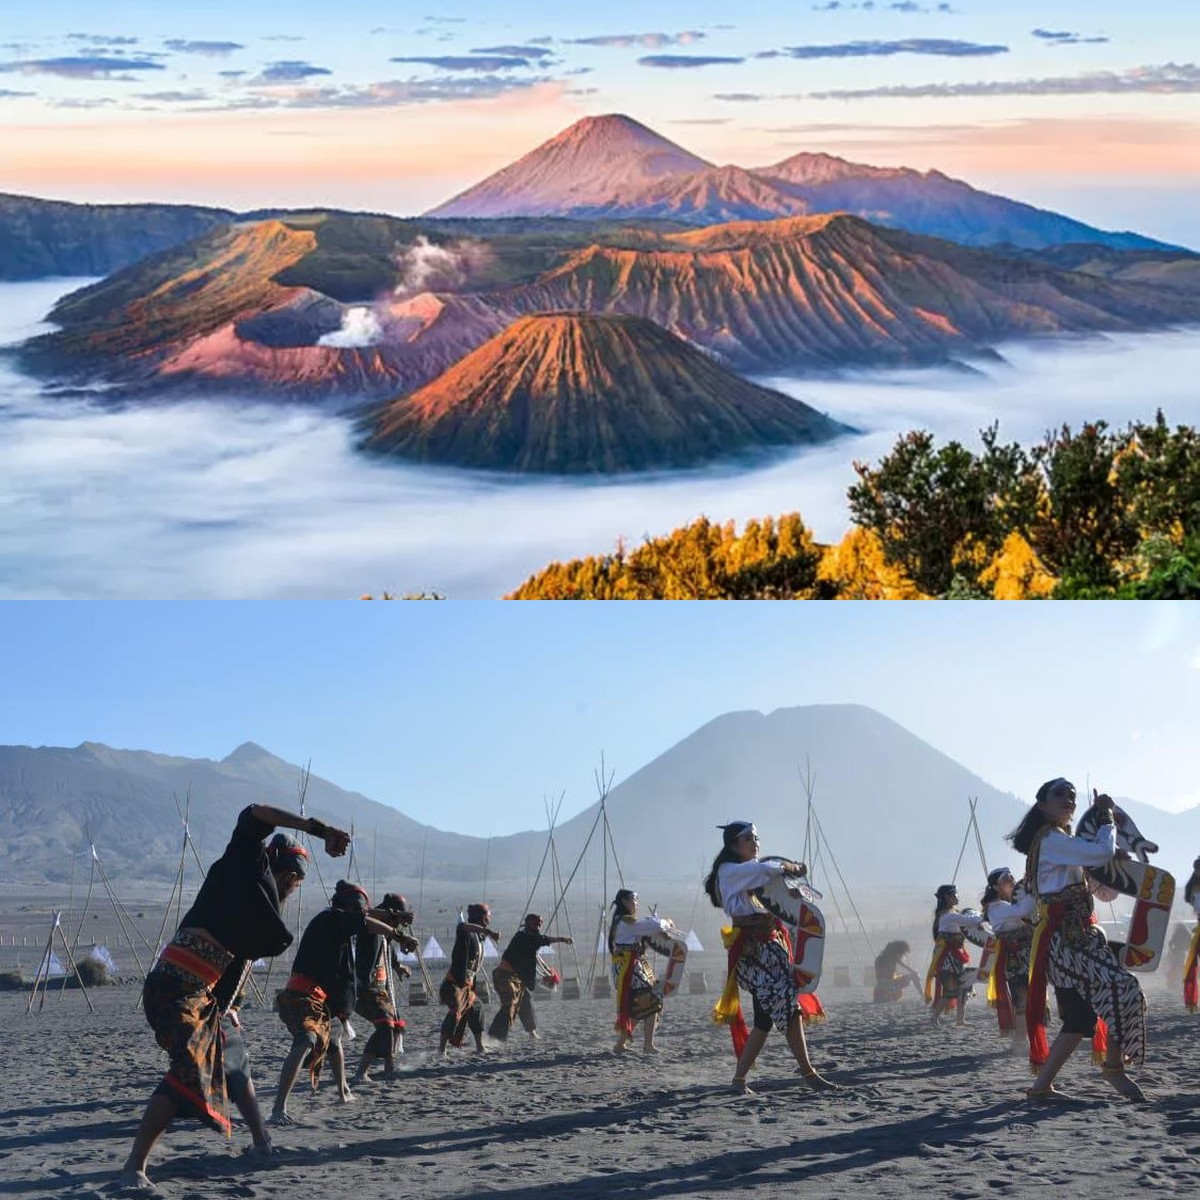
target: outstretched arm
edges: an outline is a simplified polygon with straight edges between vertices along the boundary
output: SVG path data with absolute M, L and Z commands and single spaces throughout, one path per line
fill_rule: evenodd
M 255 819 L 278 828 L 293 829 L 323 839 L 327 853 L 335 857 L 345 854 L 350 842 L 350 835 L 315 818 L 310 818 L 268 805 L 254 804 L 250 808 Z

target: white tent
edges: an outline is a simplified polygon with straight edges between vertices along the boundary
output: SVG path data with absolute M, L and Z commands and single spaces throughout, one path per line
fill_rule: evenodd
M 489 938 L 485 938 L 482 953 L 484 958 L 498 958 L 499 954 L 493 941 Z
M 703 947 L 694 929 L 689 931 L 685 940 L 687 948 L 692 951 L 703 951 Z
M 111 974 L 115 974 L 119 971 L 117 964 L 108 948 L 102 945 L 94 945 L 90 949 L 85 957 L 100 964 Z
M 555 953 L 553 946 L 547 946 L 539 949 L 537 953 L 539 957 L 553 956 Z
M 431 934 L 422 952 L 423 959 L 432 961 L 445 960 L 446 957 L 444 952 L 434 936 Z
M 49 955 L 49 965 L 44 954 L 38 971 L 38 975 L 44 977 L 62 977 L 67 973 L 62 966 L 56 954 L 52 950 Z
M 599 937 L 596 950 L 597 954 L 608 954 L 609 952 L 607 941 L 607 935 L 602 931 Z
M 416 953 L 409 951 L 397 953 L 398 960 L 405 963 L 415 963 L 418 961 Z

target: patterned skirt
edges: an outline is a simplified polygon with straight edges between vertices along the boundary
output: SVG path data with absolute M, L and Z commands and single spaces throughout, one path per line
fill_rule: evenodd
M 371 988 L 359 992 L 354 1011 L 371 1022 L 374 1030 L 363 1051 L 382 1058 L 392 1051 L 395 1033 L 405 1030 L 405 1022 L 397 1016 L 397 1010 L 386 988 Z
M 1124 1060 L 1138 1067 L 1144 1063 L 1146 1037 L 1145 1030 L 1145 1000 L 1137 978 L 1117 962 L 1101 929 L 1090 922 L 1092 909 L 1091 898 L 1081 887 L 1078 892 L 1069 888 L 1059 894 L 1066 910 L 1061 924 L 1050 937 L 1046 977 L 1055 988 L 1073 989 L 1106 1024 L 1109 1036 L 1119 1042 Z
M 662 997 L 655 991 L 656 978 L 643 952 L 618 951 L 612 955 L 612 968 L 617 1007 L 617 1016 L 614 1028 L 627 1034 L 631 1033 L 635 1023 L 660 1012 L 663 1007 Z
M 315 1039 L 315 1043 L 305 1062 L 309 1070 L 311 1085 L 315 1092 L 332 1036 L 332 1015 L 327 1003 L 327 995 L 323 989 L 302 976 L 292 976 L 283 990 L 276 994 L 276 1007 L 282 1022 L 294 1038 L 310 1036 Z
M 180 929 L 146 978 L 143 989 L 143 1010 L 159 1045 L 167 1052 L 171 1066 L 157 1089 L 175 1100 L 180 1115 L 194 1117 L 229 1136 L 231 1130 L 223 1054 L 220 1008 L 212 989 L 234 956 L 209 936 L 193 929 Z
M 794 1014 L 801 1010 L 798 990 L 792 973 L 789 952 L 780 935 L 776 932 L 766 938 L 747 937 L 737 964 L 736 971 L 738 983 L 750 993 L 770 1016 L 773 1025 L 777 1030 L 785 1031 Z

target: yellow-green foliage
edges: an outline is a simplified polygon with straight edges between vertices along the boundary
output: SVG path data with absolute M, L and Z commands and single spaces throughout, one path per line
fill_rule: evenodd
M 870 600 L 891 599 L 918 599 L 927 598 L 899 566 L 888 561 L 879 538 L 870 530 L 855 527 L 847 533 L 841 542 L 825 549 L 819 569 L 819 580 L 827 586 L 830 596 L 840 599 Z
M 524 583 L 508 598 L 519 599 L 707 599 L 814 598 L 821 552 L 797 513 L 747 522 L 740 535 L 732 521 L 718 526 L 704 517 L 663 537 L 650 539 L 630 553 L 622 544 L 612 554 L 553 564 Z
M 992 597 L 997 600 L 1032 599 L 1050 598 L 1059 581 L 1045 567 L 1029 542 L 1018 532 L 1014 531 L 1008 535 L 1001 550 L 984 569 L 979 576 L 982 585 L 991 589 Z

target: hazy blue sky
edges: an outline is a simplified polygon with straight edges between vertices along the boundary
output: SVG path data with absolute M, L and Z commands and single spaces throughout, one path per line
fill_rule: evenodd
M 0 39 L 0 128 L 6 140 L 0 188 L 80 199 L 167 199 L 254 205 L 320 203 L 404 213 L 418 212 L 507 163 L 583 115 L 625 111 L 713 161 L 762 167 L 799 150 L 825 150 L 870 163 L 937 168 L 1101 224 L 1132 225 L 1160 236 L 1200 243 L 1192 199 L 1200 169 L 1200 72 L 1190 48 L 1200 43 L 1200 8 L 1191 0 L 1143 0 L 1137 5 L 1075 0 L 820 0 L 781 5 L 775 0 L 611 0 L 603 5 L 449 0 L 428 7 L 370 0 L 343 7 L 292 0 L 214 0 L 202 6 L 170 6 L 148 0 L 44 0 L 36 4 L 6 4 Z
M 1195 606 L 1135 603 L 535 604 L 341 603 L 0 604 L 5 669 L 0 701 L 0 737 L 5 743 L 72 746 L 86 740 L 188 756 L 220 758 L 248 739 L 291 761 L 312 760 L 313 772 L 443 828 L 487 835 L 542 824 L 542 794 L 566 791 L 565 817 L 594 800 L 593 770 L 603 749 L 618 782 L 712 718 L 732 710 L 850 701 L 875 707 L 993 783 L 1025 797 L 1048 775 L 1086 775 L 1114 793 L 1172 809 L 1200 801 L 1194 750 L 1200 698 L 1200 611 Z

